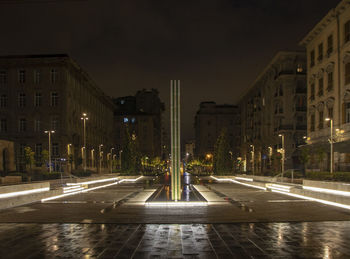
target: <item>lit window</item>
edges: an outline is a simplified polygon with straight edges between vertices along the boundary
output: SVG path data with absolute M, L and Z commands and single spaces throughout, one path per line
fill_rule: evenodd
M 120 104 L 124 104 L 125 102 L 125 100 L 121 100 L 120 103 Z
M 131 121 L 133 123 L 135 123 L 136 119 L 134 118 L 132 118 Z
M 127 123 L 128 122 L 128 118 L 125 117 L 124 119 L 124 123 Z

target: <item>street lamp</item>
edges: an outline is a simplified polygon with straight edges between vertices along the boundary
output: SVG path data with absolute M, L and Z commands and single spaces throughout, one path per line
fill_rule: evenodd
M 120 150 L 119 153 L 119 159 L 120 171 L 122 167 L 121 166 L 121 161 L 122 163 L 121 159 L 121 155 L 123 151 L 124 150 Z
M 94 159 L 95 161 L 94 157 L 94 153 L 95 149 L 93 148 L 91 151 L 91 166 L 93 169 L 94 165 Z
M 282 138 L 282 180 L 283 182 L 284 167 L 285 167 L 284 162 L 285 164 L 285 147 L 284 138 L 284 134 L 279 134 L 278 136 Z
M 272 163 L 272 159 L 273 149 L 270 145 L 268 148 L 269 152 L 269 165 L 271 169 Z
M 103 144 L 100 144 L 99 147 L 99 171 L 100 169 L 99 173 L 101 173 L 101 169 L 102 165 L 101 162 L 102 164 L 102 155 L 103 151 L 102 150 Z
M 252 170 L 253 176 L 255 173 L 255 164 L 254 160 L 255 154 L 254 155 L 255 150 L 255 146 L 252 144 L 249 146 L 252 147 L 252 152 L 251 150 L 252 156 Z
M 48 131 L 44 131 L 47 135 L 48 133 L 49 147 L 49 151 L 48 149 L 49 155 L 49 170 L 50 174 L 52 170 L 51 167 L 51 134 L 55 133 L 55 131 L 54 130 L 50 130 Z
M 86 147 L 86 120 L 88 120 L 87 114 L 85 113 L 83 113 L 81 119 L 82 121 L 83 119 L 83 130 L 84 146 L 84 165 L 83 163 L 84 168 L 84 172 L 86 172 L 86 150 L 87 152 Z
M 331 130 L 330 135 L 330 172 L 332 175 L 333 171 L 333 119 L 331 118 L 326 118 L 325 121 L 330 121 L 330 132 Z
M 110 168 L 112 174 L 113 166 L 113 149 L 115 148 L 111 148 L 110 151 L 110 160 L 111 170 Z

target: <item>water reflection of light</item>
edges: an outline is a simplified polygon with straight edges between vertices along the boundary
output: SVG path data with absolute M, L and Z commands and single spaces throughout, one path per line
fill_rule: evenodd
M 323 259 L 329 259 L 330 257 L 330 250 L 329 246 L 325 245 L 323 248 L 323 253 L 324 251 L 323 255 Z
M 189 185 L 186 185 L 185 188 L 184 192 L 185 190 L 185 199 L 186 201 L 190 201 L 190 190 Z

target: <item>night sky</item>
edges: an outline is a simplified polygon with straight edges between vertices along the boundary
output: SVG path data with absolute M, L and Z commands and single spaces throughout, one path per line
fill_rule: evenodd
M 337 5 L 339 0 L 180 0 L 132 0 L 42 1 L 38 0 L 32 1 L 0 0 L 0 55 L 23 54 L 67 53 L 81 65 L 107 94 L 115 97 L 135 94 L 137 90 L 144 88 L 158 88 L 162 99 L 166 104 L 168 114 L 169 94 L 169 79 L 178 79 L 182 80 L 182 131 L 185 139 L 194 137 L 193 125 L 195 113 L 201 101 L 215 101 L 219 103 L 236 103 L 244 90 L 249 87 L 259 73 L 279 50 L 299 50 L 298 43 L 329 10 Z

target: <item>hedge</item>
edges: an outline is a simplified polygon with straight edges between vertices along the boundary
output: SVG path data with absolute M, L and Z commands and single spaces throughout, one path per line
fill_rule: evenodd
M 332 174 L 329 173 L 331 172 L 306 172 L 306 179 L 314 180 L 329 181 L 341 181 L 350 182 L 350 172 L 335 172 Z

